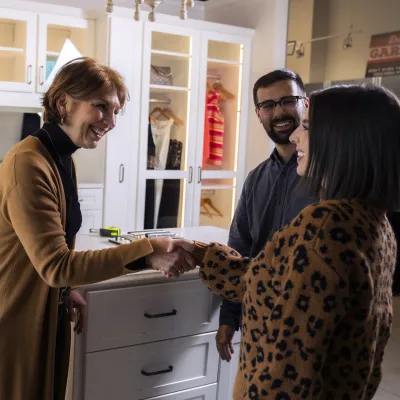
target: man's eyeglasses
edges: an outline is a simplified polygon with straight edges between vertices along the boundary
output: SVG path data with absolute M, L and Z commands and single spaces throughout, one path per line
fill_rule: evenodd
M 269 100 L 264 101 L 259 103 L 256 105 L 257 109 L 267 114 L 269 114 L 273 112 L 275 108 L 278 104 L 282 107 L 281 108 L 287 111 L 295 109 L 300 99 L 304 99 L 307 97 L 299 96 L 284 96 L 286 97 L 282 97 L 279 101 Z

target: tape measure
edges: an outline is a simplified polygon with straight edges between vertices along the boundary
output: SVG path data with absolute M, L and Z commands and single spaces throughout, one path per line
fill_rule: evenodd
M 90 233 L 97 233 L 101 235 L 99 236 L 106 237 L 116 237 L 121 235 L 121 231 L 119 228 L 115 227 L 105 227 L 107 228 L 94 229 L 90 229 Z

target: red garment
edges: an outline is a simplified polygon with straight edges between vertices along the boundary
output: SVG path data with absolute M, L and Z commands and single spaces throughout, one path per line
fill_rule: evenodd
M 207 99 L 207 95 L 206 97 L 205 118 L 204 126 L 204 130 L 203 151 L 203 168 L 204 170 L 205 164 L 210 157 L 210 138 L 209 123 L 208 116 Z
M 208 113 L 209 133 L 209 140 L 210 154 L 207 163 L 218 166 L 222 166 L 223 154 L 223 147 L 224 125 L 224 116 L 219 107 L 219 100 L 220 96 L 219 92 L 215 91 L 211 91 L 207 93 L 207 109 Z

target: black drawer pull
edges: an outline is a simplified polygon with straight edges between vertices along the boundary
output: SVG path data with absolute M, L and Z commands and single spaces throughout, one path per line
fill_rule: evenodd
M 170 313 L 165 313 L 152 315 L 147 313 L 144 314 L 145 317 L 150 319 L 157 318 L 161 318 L 165 317 L 174 316 L 178 313 L 177 312 L 174 308 Z
M 162 374 L 171 373 L 173 370 L 173 366 L 169 366 L 169 368 L 165 370 L 163 370 L 152 372 L 147 372 L 143 370 L 141 371 L 142 375 L 147 376 L 153 376 Z

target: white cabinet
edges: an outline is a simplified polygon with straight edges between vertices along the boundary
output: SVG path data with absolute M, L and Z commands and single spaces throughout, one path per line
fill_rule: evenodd
M 236 376 L 238 371 L 240 351 L 241 331 L 236 331 L 232 341 L 234 350 L 234 353 L 230 362 L 220 360 L 219 374 L 218 391 L 218 400 L 231 400 L 233 397 L 234 387 Z
M 36 43 L 37 15 L 34 13 L 0 8 L 0 90 L 4 91 L 23 92 L 34 92 L 36 70 Z
M 74 377 L 74 400 L 104 400 L 116 397 L 120 400 L 144 400 L 155 398 L 169 400 L 216 400 L 219 366 L 219 359 L 215 344 L 215 337 L 218 324 L 219 298 L 211 293 L 198 279 L 194 272 L 189 280 L 169 283 L 165 283 L 165 278 L 154 272 L 149 278 L 144 274 L 126 276 L 134 285 L 126 287 L 125 279 L 82 288 L 82 292 L 88 303 L 86 329 L 83 336 L 75 336 Z
M 240 193 L 245 173 L 245 154 L 247 119 L 247 107 L 242 108 L 249 97 L 251 35 L 236 36 L 207 30 L 207 23 L 202 30 L 187 27 L 145 23 L 144 34 L 140 139 L 138 174 L 138 199 L 135 225 L 136 229 L 171 228 L 186 226 L 213 226 L 229 228 L 237 199 Z M 154 80 L 154 72 L 157 67 L 170 68 L 172 75 L 172 83 L 162 78 L 163 70 Z M 173 123 L 168 122 L 172 116 Z
M 85 233 L 83 234 L 88 234 L 90 229 L 100 229 L 103 225 L 102 221 L 103 221 L 102 215 L 103 211 L 103 193 L 104 187 L 100 184 L 78 184 L 78 202 L 79 200 L 82 216 L 82 225 L 79 234 Z
M 161 396 L 153 397 L 147 400 L 216 400 L 217 383 L 209 385 L 193 389 L 185 390 L 178 393 L 174 393 Z
M 140 114 L 142 34 L 143 23 L 134 23 L 131 19 L 107 16 L 97 20 L 97 55 L 101 61 L 107 63 L 121 73 L 130 92 L 130 97 L 123 112 L 118 115 L 116 127 L 107 135 L 106 156 L 104 211 L 104 225 L 109 226 L 117 226 L 126 232 L 135 228 L 135 216 L 137 193 L 137 165 L 139 141 L 138 131 Z
M 49 14 L 39 14 L 38 55 L 37 91 L 42 92 L 46 91 L 50 85 L 46 81 L 52 70 L 58 58 L 66 40 L 69 39 L 71 42 L 83 56 L 92 56 L 94 52 L 94 21 L 66 16 L 56 16 Z
M 39 93 L 45 91 L 48 87 L 45 82 L 55 64 L 66 39 L 69 39 L 83 56 L 94 56 L 94 22 L 84 18 L 79 18 L 62 15 L 49 14 L 2 8 L 0 6 L 0 91 Z M 37 96 L 37 107 L 41 107 Z
M 218 355 L 214 343 L 214 333 L 204 334 L 137 346 L 87 354 L 85 373 L 85 400 L 109 400 L 117 395 L 119 400 L 138 400 L 197 387 L 217 382 L 218 368 Z

